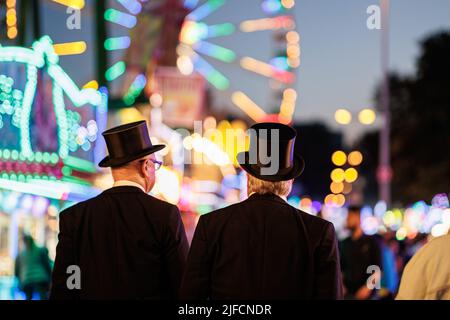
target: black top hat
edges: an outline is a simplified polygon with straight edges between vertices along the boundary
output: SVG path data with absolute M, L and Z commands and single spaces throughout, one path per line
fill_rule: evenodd
M 166 146 L 164 145 L 152 145 L 148 132 L 146 121 L 142 120 L 137 122 L 130 123 L 112 128 L 102 133 L 106 143 L 109 155 L 104 158 L 99 164 L 100 167 L 115 167 L 120 166 L 132 161 L 153 153 L 162 149 Z
M 295 129 L 284 124 L 267 122 L 253 125 L 250 129 L 250 151 L 242 152 L 237 155 L 237 159 L 241 167 L 249 174 L 259 179 L 269 181 L 283 181 L 293 179 L 299 176 L 302 172 L 305 166 L 303 158 L 294 153 L 295 138 L 297 134 Z M 273 161 L 275 156 L 278 158 L 278 166 Z

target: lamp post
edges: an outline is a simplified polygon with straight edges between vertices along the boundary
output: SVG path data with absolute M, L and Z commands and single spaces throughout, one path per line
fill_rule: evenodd
M 390 184 L 392 176 L 392 172 L 390 164 L 390 110 L 389 106 L 390 102 L 389 75 L 389 14 L 390 0 L 380 0 L 382 16 L 381 45 L 381 65 L 383 77 L 383 83 L 381 89 L 380 111 L 382 119 L 382 126 L 379 139 L 379 166 L 377 172 L 377 177 L 379 189 L 379 198 L 385 202 L 389 206 L 391 199 L 391 195 Z

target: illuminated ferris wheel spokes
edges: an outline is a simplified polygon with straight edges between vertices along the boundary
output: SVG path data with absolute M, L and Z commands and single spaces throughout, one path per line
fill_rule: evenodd
M 300 54 L 299 35 L 295 30 L 295 22 L 294 17 L 284 12 L 293 8 L 295 2 L 291 0 L 266 0 L 262 2 L 262 8 L 270 17 L 243 21 L 239 26 L 239 30 L 245 33 L 265 31 L 272 31 L 281 39 L 284 45 L 283 50 L 285 54 L 277 55 L 268 62 L 262 61 L 254 57 L 249 56 L 237 57 L 236 53 L 230 49 L 214 44 L 206 40 L 215 37 L 232 35 L 235 31 L 235 27 L 229 23 L 224 23 L 216 25 L 208 25 L 201 21 L 224 4 L 225 0 L 210 0 L 197 7 L 198 0 L 185 0 L 185 6 L 192 10 L 187 16 L 180 32 L 180 44 L 177 49 L 178 56 L 177 65 L 181 73 L 188 75 L 195 70 L 218 90 L 225 90 L 229 88 L 230 80 L 205 60 L 202 56 L 207 56 L 225 63 L 238 63 L 242 69 L 276 81 L 283 90 L 279 114 L 270 116 L 249 97 L 242 91 L 234 92 L 231 96 L 231 101 L 251 118 L 256 121 L 267 119 L 278 121 L 285 123 L 291 123 L 294 112 L 297 94 L 292 86 L 295 81 L 294 69 L 298 68 L 300 64 Z

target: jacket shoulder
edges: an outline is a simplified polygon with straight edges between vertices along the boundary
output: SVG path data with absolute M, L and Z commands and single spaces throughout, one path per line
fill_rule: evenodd
M 305 221 L 305 222 L 309 223 L 313 225 L 323 226 L 326 227 L 333 226 L 333 224 L 329 221 L 311 214 L 305 212 L 296 208 L 295 208 Z
M 218 218 L 227 216 L 239 209 L 240 209 L 241 205 L 244 202 L 238 202 L 225 207 L 214 210 L 201 216 L 201 219 L 205 221 L 218 219 Z

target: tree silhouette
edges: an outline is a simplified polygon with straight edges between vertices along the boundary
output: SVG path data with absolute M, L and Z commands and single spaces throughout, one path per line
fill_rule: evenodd
M 441 31 L 430 36 L 421 41 L 421 52 L 416 64 L 417 71 L 414 75 L 403 76 L 393 73 L 390 77 L 391 139 L 391 160 L 394 174 L 392 184 L 393 200 L 401 204 L 405 204 L 421 200 L 430 201 L 433 196 L 438 193 L 449 192 L 450 186 L 450 127 L 449 123 L 450 115 L 450 32 Z M 371 158 L 377 159 L 378 149 L 378 142 L 371 133 L 363 137 L 359 144 L 368 153 Z M 363 168 L 368 172 L 372 172 L 369 180 L 374 179 L 375 161 Z M 380 101 L 379 89 L 377 89 L 376 101 Z

